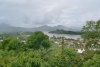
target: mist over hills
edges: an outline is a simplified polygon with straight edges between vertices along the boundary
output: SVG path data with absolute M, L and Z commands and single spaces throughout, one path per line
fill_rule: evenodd
M 55 26 L 53 27 L 45 25 L 43 26 L 32 28 L 27 28 L 19 27 L 15 27 L 5 23 L 0 23 L 0 32 L 27 32 L 40 31 L 50 31 L 58 29 L 62 29 L 67 31 L 71 30 L 69 31 L 80 31 L 81 29 L 82 28 L 77 28 L 79 27 L 75 28 L 69 28 L 62 25 Z
M 0 32 L 16 32 L 27 31 L 27 28 L 16 27 L 9 25 L 5 23 L 0 23 Z

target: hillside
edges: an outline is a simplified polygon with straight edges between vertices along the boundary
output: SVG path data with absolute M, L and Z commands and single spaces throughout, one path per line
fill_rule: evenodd
M 86 32 L 76 31 L 68 31 L 61 29 L 56 29 L 58 30 L 49 31 L 49 33 L 53 33 L 60 34 L 69 34 L 80 35 L 85 33 Z

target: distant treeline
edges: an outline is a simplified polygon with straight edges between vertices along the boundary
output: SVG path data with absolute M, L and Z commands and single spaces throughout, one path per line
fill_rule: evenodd
M 20 36 L 21 35 L 29 35 L 33 32 L 11 32 L 9 33 L 0 33 L 0 37 L 2 38 L 6 38 L 11 37 L 11 38 Z
M 87 32 L 77 31 L 68 31 L 61 29 L 58 29 L 56 30 L 48 32 L 51 33 L 62 34 L 70 34 L 81 35 L 86 33 Z

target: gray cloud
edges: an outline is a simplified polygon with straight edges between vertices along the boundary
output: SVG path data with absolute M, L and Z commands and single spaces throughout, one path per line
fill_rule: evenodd
M 44 25 L 53 25 L 51 26 L 57 25 L 61 25 L 59 24 L 69 27 L 78 27 L 76 26 L 80 27 L 84 25 L 86 21 L 91 20 L 96 20 L 100 19 L 100 7 L 99 9 L 100 4 L 100 0 L 0 0 L 0 22 L 4 22 L 15 26 L 26 27 L 32 27 Z

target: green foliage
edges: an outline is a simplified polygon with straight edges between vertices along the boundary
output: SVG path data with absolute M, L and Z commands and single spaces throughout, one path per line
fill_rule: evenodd
M 83 29 L 81 30 L 89 32 L 92 31 L 99 31 L 100 33 L 100 20 L 97 21 L 96 22 L 94 21 L 88 21 L 86 22 L 86 26 L 83 26 Z
M 50 52 L 48 56 L 48 52 L 47 54 L 46 52 L 47 55 L 45 56 L 44 56 L 47 61 L 48 63 L 49 61 L 50 67 L 81 67 L 82 65 L 81 58 L 80 57 L 73 49 L 69 48 L 65 48 L 64 51 L 63 56 L 62 53 L 61 47 L 59 47 L 55 46 L 57 47 L 52 46 L 57 49 L 52 49 L 54 50 Z
M 1 46 L 3 50 L 16 50 L 20 48 L 23 44 L 16 39 L 17 38 L 5 38 L 2 42 L 1 44 L 3 45 Z
M 82 34 L 82 38 L 84 38 L 84 40 L 87 44 L 86 47 L 91 48 L 99 48 L 100 46 L 100 42 L 99 44 L 100 40 L 100 20 L 96 21 L 97 22 L 93 21 L 87 21 L 86 26 L 83 26 L 83 27 L 82 31 L 89 32 L 83 35 Z
M 84 61 L 83 59 L 84 62 L 90 60 L 88 59 L 92 59 L 93 55 L 94 57 L 95 51 L 91 50 L 89 50 L 85 51 L 85 54 L 83 54 Z
M 29 47 L 34 49 L 38 49 L 43 48 L 47 49 L 51 46 L 50 45 L 49 37 L 42 32 L 41 31 L 38 31 L 34 32 L 29 36 L 27 40 L 27 44 L 29 44 Z
M 2 44 L 0 42 L 0 49 L 2 49 Z
M 91 50 L 86 50 L 82 55 L 77 53 L 76 49 L 74 48 L 69 47 L 62 45 L 64 46 L 55 45 L 55 44 L 51 46 L 50 44 L 49 37 L 42 32 L 38 31 L 37 31 L 33 33 L 27 38 L 27 42 L 23 43 L 22 42 L 15 38 L 6 38 L 1 42 L 0 43 L 0 67 L 100 67 L 100 50 L 95 50 L 97 51 Z M 88 42 L 92 44 L 92 42 L 94 43 L 95 37 L 97 38 L 98 36 L 97 35 L 99 34 L 92 36 L 92 38 L 89 37 L 85 39 L 93 39 L 93 41 L 88 41 Z M 61 43 L 64 43 L 64 40 L 62 40 L 63 42 Z M 63 46 L 63 50 L 62 48 Z
M 8 47 L 9 47 L 8 50 L 16 50 L 20 48 L 23 44 L 21 44 L 17 39 L 13 39 L 9 42 Z
M 91 58 L 93 59 L 90 59 L 85 62 L 84 63 L 83 67 L 100 67 L 100 53 L 99 55 L 97 54 L 96 54 Z
M 42 50 L 41 52 L 41 49 L 37 50 L 32 51 L 34 50 L 23 51 L 17 52 L 13 50 L 7 51 L 8 50 L 4 50 L 6 51 L 0 50 L 0 59 L 3 59 L 1 60 L 0 61 L 0 65 L 4 67 L 7 67 L 5 66 L 10 67 L 63 67 L 61 66 L 66 67 L 74 67 L 72 66 L 77 67 L 81 67 L 82 64 L 81 64 L 79 55 L 72 49 L 68 48 L 65 48 L 63 56 L 61 53 L 61 47 L 57 46 L 52 46 L 51 48 L 47 50 Z
M 82 61 L 79 55 L 76 53 L 74 49 L 68 48 L 66 49 L 64 50 L 66 51 L 64 51 L 67 57 L 68 57 L 67 66 L 70 67 L 81 67 L 82 65 Z
M 6 51 L 0 50 L 0 66 L 3 67 L 11 67 L 12 63 L 16 58 L 17 53 L 14 51 L 10 51 L 4 50 Z
M 2 48 L 4 51 L 7 47 L 7 46 L 11 40 L 11 38 L 5 38 L 2 43 Z

